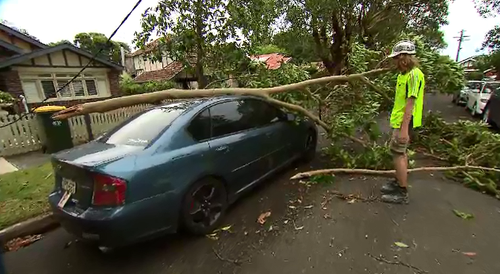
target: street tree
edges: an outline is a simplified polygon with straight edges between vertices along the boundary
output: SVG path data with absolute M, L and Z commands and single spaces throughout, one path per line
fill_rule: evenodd
M 99 57 L 110 60 L 116 63 L 121 63 L 121 47 L 123 47 L 126 52 L 130 52 L 130 48 L 127 43 L 111 40 L 108 44 L 107 42 L 108 38 L 104 34 L 100 33 L 88 32 L 90 33 L 79 33 L 75 35 L 73 42 L 74 45 L 93 54 L 99 53 L 98 56 Z
M 265 27 L 266 22 L 274 18 L 265 10 L 268 0 L 249 1 L 245 0 L 229 0 L 225 1 L 207 0 L 160 0 L 156 7 L 148 8 L 143 14 L 141 22 L 142 30 L 136 33 L 134 42 L 138 48 L 144 48 L 154 38 L 158 38 L 158 50 L 149 56 L 154 60 L 167 53 L 170 58 L 183 62 L 186 67 L 193 70 L 198 82 L 198 86 L 203 89 L 207 84 L 206 71 L 229 70 L 236 68 L 241 60 L 227 57 L 245 56 L 252 41 L 260 40 L 268 34 L 269 24 Z M 259 9 L 264 12 L 258 13 Z M 258 25 L 253 23 L 259 21 Z
M 316 53 L 326 67 L 330 74 L 339 74 L 343 72 L 348 61 L 352 46 L 355 41 L 359 41 L 369 49 L 380 50 L 385 47 L 403 32 L 408 31 L 418 34 L 422 34 L 433 38 L 435 47 L 442 47 L 444 43 L 438 27 L 447 23 L 448 1 L 431 0 L 404 1 L 396 0 L 385 1 L 379 0 L 372 1 L 360 0 L 299 0 L 293 1 L 277 0 L 277 5 L 283 14 L 281 24 L 285 30 L 307 34 L 313 38 Z

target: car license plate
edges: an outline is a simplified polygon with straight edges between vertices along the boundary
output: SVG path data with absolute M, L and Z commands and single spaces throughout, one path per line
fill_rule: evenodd
M 71 194 L 75 194 L 76 192 L 76 183 L 74 181 L 67 179 L 63 178 L 62 181 L 62 189 L 66 192 L 67 192 Z

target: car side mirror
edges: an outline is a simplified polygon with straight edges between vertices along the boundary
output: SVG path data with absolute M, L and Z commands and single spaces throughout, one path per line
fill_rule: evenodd
M 294 114 L 288 113 L 286 115 L 286 120 L 289 121 L 295 121 L 296 116 Z

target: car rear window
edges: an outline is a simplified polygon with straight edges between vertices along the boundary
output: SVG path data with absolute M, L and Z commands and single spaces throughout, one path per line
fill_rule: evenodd
M 120 145 L 147 146 L 180 115 L 183 113 L 190 104 L 182 103 L 170 105 L 164 107 L 154 108 L 143 112 L 137 115 L 136 116 L 120 125 L 107 134 L 101 141 L 109 144 Z

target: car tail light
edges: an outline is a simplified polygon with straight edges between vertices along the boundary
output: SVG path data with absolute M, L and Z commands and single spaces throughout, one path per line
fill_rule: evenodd
M 127 185 L 126 181 L 122 179 L 106 175 L 100 174 L 93 174 L 94 184 L 94 191 L 93 193 L 92 204 L 96 206 L 117 206 L 125 204 L 125 200 Z

